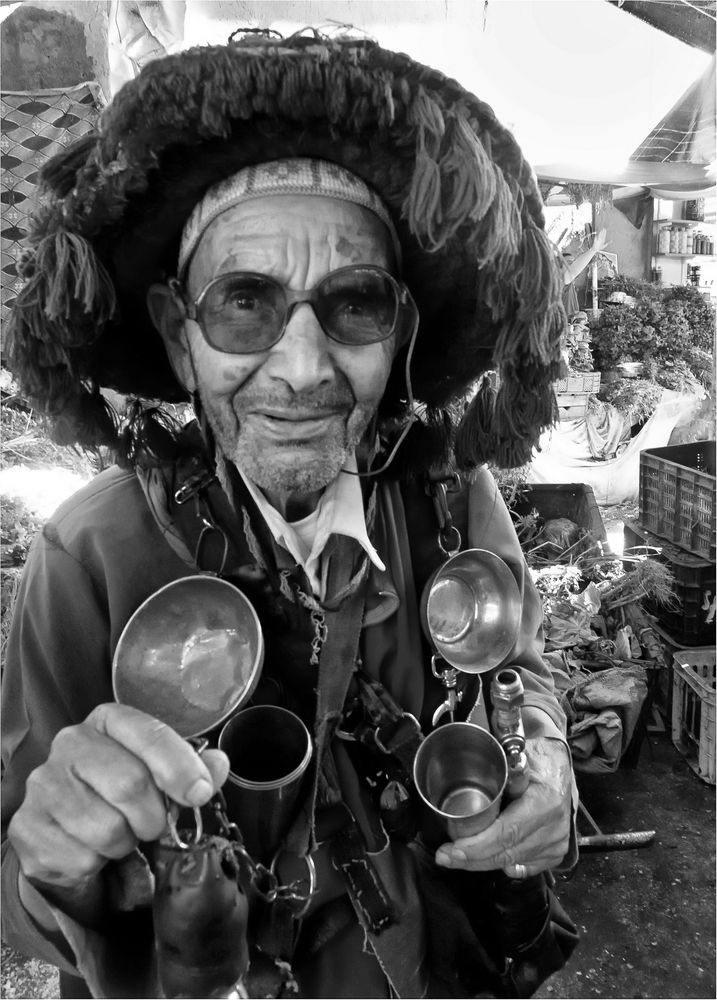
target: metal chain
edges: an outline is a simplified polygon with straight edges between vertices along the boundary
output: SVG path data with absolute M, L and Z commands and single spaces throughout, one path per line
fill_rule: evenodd
M 294 915 L 297 918 L 303 915 L 310 903 L 316 888 L 316 876 L 315 867 L 311 854 L 304 857 L 307 867 L 307 878 L 297 880 L 285 885 L 280 884 L 276 871 L 277 862 L 281 852 L 276 855 L 270 867 L 255 861 L 246 849 L 238 825 L 228 820 L 226 812 L 226 802 L 222 793 L 218 791 L 209 803 L 213 810 L 222 836 L 230 842 L 239 863 L 247 873 L 248 879 L 257 893 L 267 902 L 272 903 L 278 900 L 302 904 Z M 301 888 L 308 880 L 308 891 L 301 892 Z

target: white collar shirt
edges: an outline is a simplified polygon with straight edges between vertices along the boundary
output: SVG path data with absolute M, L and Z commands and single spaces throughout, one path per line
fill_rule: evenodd
M 356 458 L 353 454 L 335 480 L 326 487 L 315 510 L 300 521 L 289 522 L 274 508 L 255 484 L 239 468 L 239 472 L 276 542 L 292 555 L 305 572 L 315 597 L 321 599 L 325 598 L 326 578 L 326 566 L 322 556 L 331 534 L 340 534 L 353 538 L 360 544 L 374 565 L 382 571 L 386 568 L 368 536 L 361 488 L 358 476 Z

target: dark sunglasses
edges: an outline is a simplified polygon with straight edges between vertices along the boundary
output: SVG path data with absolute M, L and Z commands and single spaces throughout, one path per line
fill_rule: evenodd
M 396 333 L 399 346 L 411 335 L 417 321 L 417 308 L 406 286 L 380 267 L 362 265 L 342 268 L 329 273 L 310 290 L 294 292 L 268 276 L 252 272 L 235 272 L 222 275 L 210 281 L 194 301 L 188 300 L 179 281 L 171 278 L 168 286 L 184 301 L 188 318 L 197 322 L 207 343 L 219 352 L 243 354 L 268 350 L 282 338 L 295 307 L 301 303 L 310 303 L 326 336 L 342 345 L 363 346 L 381 342 Z

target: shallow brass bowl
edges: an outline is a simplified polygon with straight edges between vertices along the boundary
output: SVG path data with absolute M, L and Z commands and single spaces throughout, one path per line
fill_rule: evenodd
M 126 624 L 118 642 L 113 659 L 112 677 L 115 698 L 119 703 L 135 707 L 163 721 L 185 738 L 201 735 L 223 722 L 251 697 L 261 672 L 264 654 L 264 642 L 260 622 L 249 600 L 233 585 L 216 577 L 197 575 L 178 579 L 159 589 L 140 605 Z
M 518 585 L 506 562 L 489 550 L 469 549 L 458 553 L 448 559 L 429 582 L 424 593 L 423 608 L 424 626 L 438 653 L 451 666 L 469 673 L 480 673 L 494 669 L 504 661 L 515 644 L 520 625 L 522 609 Z

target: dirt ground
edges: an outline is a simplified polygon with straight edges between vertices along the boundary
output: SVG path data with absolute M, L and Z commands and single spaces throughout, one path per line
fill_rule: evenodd
M 583 938 L 569 965 L 543 985 L 535 997 L 553 1000 L 575 998 L 701 998 L 707 1000 L 716 996 L 715 965 L 715 790 L 696 776 L 672 744 L 668 733 L 651 734 L 643 741 L 637 764 L 607 775 L 577 775 L 581 798 L 603 833 L 656 830 L 652 846 L 622 851 L 583 852 L 572 877 L 559 877 L 557 888 L 560 900 L 577 925 Z M 581 821 L 581 833 L 592 833 L 586 822 Z

